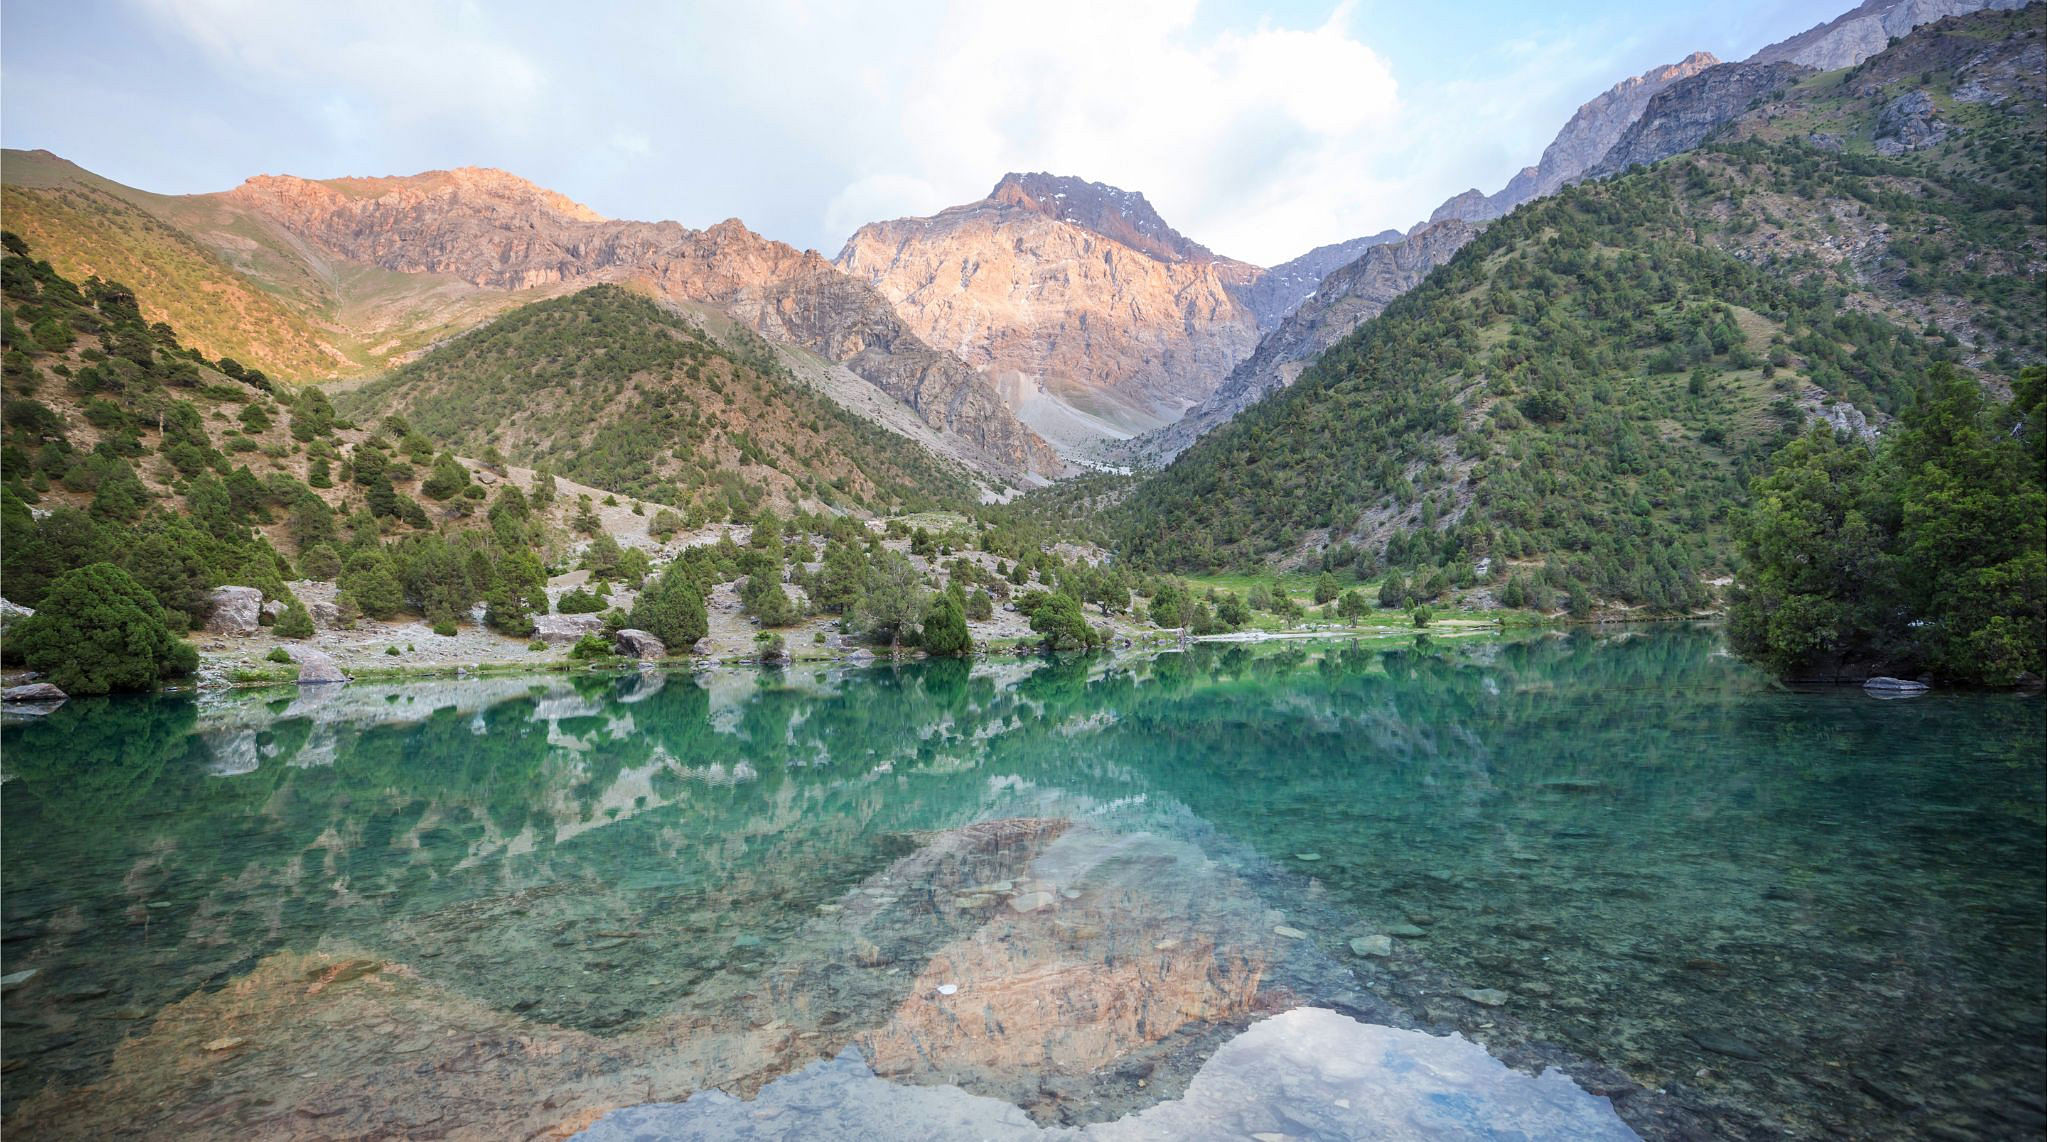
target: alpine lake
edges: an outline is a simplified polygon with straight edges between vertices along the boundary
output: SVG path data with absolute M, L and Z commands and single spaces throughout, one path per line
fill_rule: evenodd
M 2044 714 L 2040 695 L 1942 693 L 1885 701 L 1851 688 L 1787 690 L 1729 656 L 1717 630 L 1684 625 L 1508 638 L 1207 644 L 1159 655 L 481 678 L 74 701 L 0 729 L 0 907 L 4 907 L 4 1129 L 11 1138 L 2040 1138 L 2044 1128 Z

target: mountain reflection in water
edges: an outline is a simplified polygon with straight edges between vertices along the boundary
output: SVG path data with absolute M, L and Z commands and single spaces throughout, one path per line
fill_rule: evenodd
M 1725 656 L 1711 631 L 1670 630 L 1436 648 L 1214 647 L 1159 658 L 470 680 L 209 697 L 80 701 L 3 731 L 6 1128 L 38 1136 L 542 1136 L 724 1112 L 720 1100 L 832 1089 L 875 1109 L 959 1106 L 1000 1126 L 1344 1133 L 1437 1115 L 1616 1111 L 1644 1136 L 2039 1131 L 2042 1009 L 2042 714 L 2038 700 L 1986 694 L 1879 703 L 1853 693 L 1787 694 Z M 1296 1059 L 1307 1095 L 1262 1102 L 1306 1125 L 1250 1126 L 1214 1101 L 1252 1060 Z M 1458 1051 L 1458 1072 L 1391 1066 Z

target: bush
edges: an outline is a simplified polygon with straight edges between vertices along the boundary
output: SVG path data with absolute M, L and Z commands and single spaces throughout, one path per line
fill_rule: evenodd
M 1082 615 L 1079 602 L 1072 596 L 1064 593 L 1056 593 L 1044 598 L 1030 616 L 1032 629 L 1043 636 L 1046 650 L 1086 649 L 1096 644 L 1100 633 L 1088 625 Z
M 629 617 L 631 626 L 651 633 L 675 654 L 685 652 L 708 633 L 708 618 L 703 600 L 687 569 L 679 563 L 671 566 L 637 597 Z
M 576 660 L 592 660 L 609 658 L 614 656 L 612 643 L 596 634 L 585 634 L 570 650 L 569 657 Z
M 307 609 L 295 596 L 287 604 L 286 608 L 277 618 L 273 628 L 273 633 L 282 638 L 302 639 L 311 637 L 314 633 L 314 626 Z
M 534 639 L 527 644 L 527 651 L 536 653 L 547 651 L 548 645 L 545 640 L 539 639 Z
M 436 635 L 444 637 L 453 637 L 459 632 L 456 622 L 451 619 L 443 618 L 433 624 L 431 629 Z
M 987 590 L 978 587 L 973 593 L 967 596 L 966 605 L 964 609 L 966 618 L 973 621 L 986 621 L 992 617 L 994 608 L 993 600 Z
M 119 690 L 148 690 L 163 679 L 192 673 L 198 667 L 197 651 L 170 632 L 162 608 L 150 593 L 119 567 L 102 561 L 57 576 L 43 593 L 36 614 L 20 621 L 10 649 L 20 652 L 29 667 L 46 675 L 51 682 L 72 695 L 102 694 Z
M 282 664 L 291 663 L 294 659 L 281 647 L 274 647 L 264 655 L 266 661 Z
M 1427 628 L 1433 619 L 1433 614 L 1428 606 L 1416 606 L 1411 614 L 1414 626 L 1418 628 Z
M 388 645 L 384 653 L 388 656 L 400 656 L 402 653 L 399 647 L 395 645 Z
M 584 589 L 575 589 L 566 593 L 557 601 L 556 610 L 559 614 L 575 614 L 598 613 L 605 609 L 604 601 L 600 596 Z
M 304 551 L 300 556 L 299 569 L 303 578 L 326 581 L 335 579 L 341 573 L 341 561 L 333 547 L 326 544 L 318 544 Z
M 935 599 L 924 620 L 920 641 L 927 652 L 934 656 L 948 657 L 969 654 L 974 648 L 968 631 L 964 609 L 950 594 L 942 593 Z

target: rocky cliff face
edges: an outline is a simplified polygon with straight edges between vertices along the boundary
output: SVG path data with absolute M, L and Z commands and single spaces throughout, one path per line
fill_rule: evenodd
M 1813 69 L 1789 62 L 1745 62 L 1714 66 L 1690 78 L 1674 84 L 1651 99 L 1640 118 L 1628 128 L 1603 159 L 1587 172 L 1588 177 L 1601 177 L 1662 160 L 1700 145 L 1717 129 L 1741 116 L 1754 100 L 1798 81 Z
M 1262 330 L 1270 330 L 1297 307 L 1311 298 L 1324 278 L 1334 271 L 1354 261 L 1374 246 L 1402 240 L 1403 234 L 1396 230 L 1387 230 L 1380 233 L 1322 246 L 1287 262 L 1269 268 L 1241 292 L 1242 299 L 1252 308 Z
M 1853 66 L 1885 50 L 1888 44 L 1924 24 L 1985 9 L 2016 10 L 2025 7 L 2028 0 L 1868 0 L 1835 19 L 1763 49 L 1750 58 L 1752 63 L 1789 63 L 1825 71 Z
M 1475 226 L 1457 218 L 1424 226 L 1402 240 L 1373 245 L 1363 255 L 1324 278 L 1310 299 L 1289 314 L 1224 381 L 1214 394 L 1176 422 L 1133 441 L 1120 455 L 1135 461 L 1165 462 L 1194 443 L 1199 437 L 1271 393 L 1291 384 L 1315 357 L 1381 311 L 1397 297 L 1418 285 L 1433 269 L 1444 264 L 1479 232 Z
M 1208 395 L 1257 341 L 1257 318 L 1239 296 L 1260 274 L 1258 268 L 1218 257 L 1167 227 L 1141 195 L 1074 179 L 1014 174 L 1005 177 L 987 198 L 931 216 L 871 224 L 852 235 L 836 262 L 850 276 L 874 284 L 924 340 L 986 371 L 1022 420 L 1065 449 L 1076 451 L 1164 424 Z
M 1498 193 L 1488 196 L 1473 188 L 1445 202 L 1430 216 L 1431 223 L 1453 218 L 1476 222 L 1498 218 L 1523 203 L 1555 192 L 1577 179 L 1604 157 L 1626 130 L 1640 117 L 1651 98 L 1671 85 L 1716 65 L 1719 61 L 1708 52 L 1697 52 L 1674 64 L 1662 66 L 1626 79 L 1581 106 L 1547 147 L 1537 165 L 1523 169 Z
M 466 169 L 405 178 L 315 181 L 279 176 L 253 178 L 227 196 L 259 211 L 337 258 L 402 272 L 448 274 L 488 289 L 517 290 L 585 280 L 640 282 L 672 298 L 716 306 L 771 340 L 802 347 L 830 359 L 911 406 L 931 426 L 961 434 L 1004 471 L 1054 474 L 1064 467 L 1050 447 L 1011 415 L 993 389 L 967 364 L 922 342 L 876 290 L 833 269 L 820 255 L 763 238 L 733 219 L 699 232 L 672 222 L 609 221 L 563 197 L 499 171 Z

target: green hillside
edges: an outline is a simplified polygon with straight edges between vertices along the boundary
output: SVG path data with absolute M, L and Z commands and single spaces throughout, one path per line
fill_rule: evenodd
M 443 275 L 405 274 L 324 259 L 269 220 L 221 195 L 160 196 L 105 179 L 47 152 L 8 150 L 0 158 L 0 207 L 9 228 L 73 282 L 95 276 L 125 283 L 135 291 L 146 317 L 172 325 L 188 343 L 212 355 L 232 357 L 283 380 L 306 381 L 372 371 L 526 300 L 508 292 L 483 290 Z
M 721 342 L 678 313 L 618 286 L 600 285 L 570 296 L 525 306 L 338 400 L 362 420 L 401 412 L 418 431 L 461 453 L 478 456 L 493 447 L 517 464 L 550 462 L 561 476 L 665 504 L 696 509 L 699 518 L 751 518 L 766 498 L 791 506 L 913 510 L 971 502 L 967 475 L 909 440 L 869 423 L 794 379 L 776 363 L 769 347 L 737 329 Z
M 1954 124 L 1944 143 L 1897 159 L 1813 139 L 1821 91 L 1841 75 L 1752 111 L 1727 140 L 1606 182 L 1574 188 L 1497 221 L 1447 265 L 1313 364 L 1298 382 L 1210 435 L 1127 499 L 1117 525 L 1127 551 L 1142 564 L 1193 571 L 1303 562 L 1374 578 L 1387 569 L 1440 588 L 1488 581 L 1501 601 L 1548 604 L 1572 593 L 1678 611 L 1710 602 L 1709 580 L 1731 572 L 1730 513 L 1746 500 L 1745 483 L 1809 420 L 1881 422 L 1904 406 L 1936 363 L 1959 362 L 1999 390 L 2041 352 L 2042 279 L 2010 268 L 2038 262 L 2042 239 L 2040 109 Z M 1744 127 L 1779 120 L 1795 106 L 1806 118 L 1801 141 Z M 2011 139 L 2035 139 L 2030 160 L 2018 160 Z

